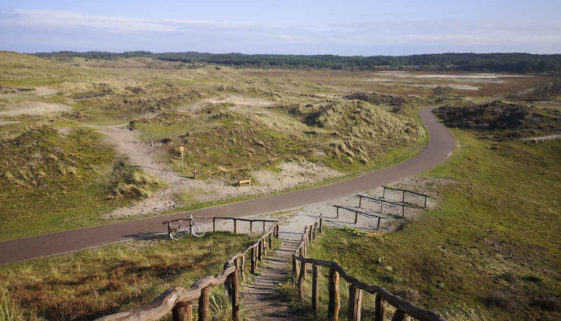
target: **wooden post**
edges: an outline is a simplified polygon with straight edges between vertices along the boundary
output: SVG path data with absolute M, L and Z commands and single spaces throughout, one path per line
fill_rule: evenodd
M 315 314 L 319 311 L 319 307 L 318 286 L 318 270 L 319 266 L 315 264 L 312 267 L 312 309 Z
M 319 232 L 322 233 L 323 229 L 323 217 L 321 217 L 319 223 Z
M 329 274 L 329 294 L 328 317 L 328 321 L 339 321 L 338 317 L 340 308 L 340 303 L 339 280 L 339 273 L 332 267 Z
M 400 310 L 396 310 L 392 318 L 392 321 L 404 321 L 406 316 L 404 312 Z
M 263 257 L 266 256 L 267 246 L 266 237 L 263 237 L 262 242 L 262 251 L 263 251 L 262 253 Z
M 383 201 L 380 201 L 380 213 L 383 214 Z
M 339 218 L 339 207 L 336 207 L 336 218 Z
M 304 286 L 306 267 L 306 263 L 303 261 L 301 261 L 300 270 L 300 274 L 298 280 L 298 291 L 300 299 L 303 301 L 305 297 L 304 294 Z
M 280 228 L 279 224 L 277 223 L 275 223 L 275 237 L 278 239 L 279 238 Z
M 237 232 L 237 219 L 233 219 L 234 225 L 234 234 L 238 233 Z
M 384 300 L 380 294 L 378 294 L 376 295 L 375 304 L 375 321 L 383 321 L 384 319 Z
M 209 299 L 210 297 L 210 285 L 201 290 L 201 296 L 199 297 L 198 318 L 199 321 L 210 321 Z
M 402 217 L 404 217 L 405 205 L 402 205 Z
M 262 260 L 262 239 L 259 239 L 258 244 L 258 254 L 257 258 L 259 262 L 260 261 Z
M 253 221 L 250 221 L 250 234 L 253 234 Z
M 239 281 L 238 274 L 239 276 L 238 266 L 236 266 L 236 271 L 230 274 L 230 276 L 232 287 L 231 304 L 232 302 L 232 321 L 240 321 L 240 314 L 239 293 Z
M 242 255 L 241 260 L 241 267 L 240 272 L 241 280 L 244 281 L 245 281 L 245 255 Z
M 308 229 L 308 234 L 307 232 L 308 236 L 307 234 L 308 238 L 308 241 L 311 242 L 312 240 L 312 229 L 311 224 Z
M 361 208 L 362 206 L 362 198 L 359 194 L 359 206 L 357 207 Z
M 192 313 L 193 307 L 191 302 L 181 302 L 176 304 L 172 310 L 172 320 L 175 321 L 192 321 L 193 317 L 192 318 Z
M 403 189 L 402 194 L 402 203 L 405 203 L 405 192 Z
M 256 250 L 254 245 L 251 250 L 251 273 L 254 274 L 256 273 L 256 254 L 257 256 Z
M 354 224 L 356 225 L 358 221 L 358 212 L 355 211 L 355 215 Z
M 297 267 L 297 265 L 296 254 L 293 254 L 292 257 L 292 271 L 294 278 L 296 278 L 298 274 Z
M 383 190 L 383 197 L 381 198 L 385 198 L 385 194 L 386 188 L 384 185 Z
M 428 207 L 427 206 L 427 196 L 424 196 L 424 208 Z
M 382 218 L 378 217 L 377 228 L 378 231 L 380 228 L 381 219 Z
M 349 293 L 348 314 L 348 321 L 361 321 L 361 314 L 362 294 L 362 290 L 356 286 L 357 285 L 352 284 L 349 289 Z
M 213 217 L 213 232 L 217 231 L 216 230 L 216 217 Z
M 269 249 L 272 250 L 273 248 L 273 233 L 274 233 L 272 230 L 271 232 L 268 236 L 269 240 Z
M 264 220 L 262 224 L 263 226 L 263 233 L 265 233 L 266 229 L 266 223 Z

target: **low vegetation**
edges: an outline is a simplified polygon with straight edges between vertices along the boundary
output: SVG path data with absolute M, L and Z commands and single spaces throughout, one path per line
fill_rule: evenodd
M 26 320 L 90 320 L 111 313 L 137 308 L 148 303 L 168 288 L 175 285 L 187 288 L 200 278 L 221 272 L 225 261 L 254 242 L 258 236 L 253 236 L 218 232 L 205 235 L 203 238 L 187 238 L 176 242 L 163 237 L 134 241 L 81 251 L 76 253 L 39 259 L 0 267 L 0 319 L 13 321 Z M 226 306 L 229 301 L 222 287 L 215 287 L 211 293 L 211 312 L 213 320 L 229 320 L 230 311 Z
M 498 141 L 483 137 L 472 130 L 453 130 L 461 146 L 459 151 L 442 165 L 430 171 L 427 175 L 456 181 L 438 188 L 437 193 L 442 196 L 440 208 L 426 212 L 423 218 L 407 225 L 398 232 L 388 235 L 369 234 L 349 229 L 331 229 L 312 244 L 308 256 L 337 261 L 352 275 L 372 284 L 379 284 L 424 307 L 438 311 L 452 320 L 557 320 L 561 318 L 561 286 L 559 272 L 561 268 L 561 244 L 558 236 L 561 232 L 561 204 L 558 197 L 561 193 L 561 168 L 558 157 L 561 153 L 561 143 L 558 139 L 535 144 L 509 139 Z M 326 286 L 320 286 L 322 301 L 327 297 Z M 368 311 L 374 305 L 367 296 L 365 306 Z
M 101 135 L 90 129 L 74 128 L 55 129 L 50 127 L 40 127 L 10 139 L 5 139 L 0 142 L 0 162 L 2 169 L 0 176 L 0 217 L 3 223 L 0 227 L 0 240 L 8 239 L 87 226 L 102 223 L 101 216 L 111 210 L 147 196 L 155 189 L 159 187 L 159 182 L 148 176 L 138 169 L 132 168 L 124 161 L 118 161 L 111 169 L 115 156 L 113 151 L 101 142 Z

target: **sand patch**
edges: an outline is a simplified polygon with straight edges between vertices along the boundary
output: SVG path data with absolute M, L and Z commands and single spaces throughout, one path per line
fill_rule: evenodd
M 309 162 L 283 162 L 278 167 L 281 172 L 275 172 L 267 170 L 258 170 L 251 173 L 252 176 L 258 181 L 259 185 L 267 187 L 272 191 L 278 191 L 296 186 L 303 183 L 318 181 L 328 178 L 342 176 L 343 174 L 330 168 Z
M 41 115 L 45 114 L 62 112 L 71 111 L 72 108 L 68 105 L 52 103 L 48 103 L 36 101 L 24 101 L 22 102 L 16 103 L 4 106 L 4 110 L 0 111 L 0 116 L 7 116 L 30 115 Z
M 548 135 L 535 137 L 531 137 L 520 139 L 523 141 L 535 142 L 544 141 L 561 139 L 561 134 L 551 134 L 553 135 Z
M 418 87 L 425 88 L 429 88 L 433 89 L 439 87 L 449 87 L 454 89 L 463 90 L 467 90 L 474 91 L 479 90 L 479 87 L 470 85 L 452 84 L 409 84 L 406 86 Z
M 259 98 L 241 96 L 229 95 L 225 95 L 221 96 L 217 96 L 205 99 L 191 105 L 181 107 L 177 110 L 182 111 L 197 112 L 206 107 L 210 105 L 215 105 L 231 103 L 236 107 L 265 107 L 270 106 L 274 103 L 270 100 Z
M 8 125 L 17 124 L 20 122 L 18 121 L 4 121 L 0 120 L 0 126 L 4 126 Z
M 510 78 L 517 78 L 532 77 L 532 76 L 513 74 L 484 73 L 453 74 L 431 74 L 419 73 L 400 71 L 385 71 L 376 73 L 374 74 L 385 76 L 395 77 L 400 78 L 423 78 L 446 79 L 450 79 L 454 80 L 461 79 L 487 79 Z

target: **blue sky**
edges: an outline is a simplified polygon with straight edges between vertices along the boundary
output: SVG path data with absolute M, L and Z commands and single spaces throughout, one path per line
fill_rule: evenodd
M 506 52 L 561 53 L 561 1 L 541 0 L 526 1 L 482 0 L 374 1 L 307 1 L 277 0 L 245 1 L 181 1 L 107 0 L 73 1 L 60 0 L 38 1 L 34 0 L 16 1 L 0 0 L 0 49 L 27 52 L 68 50 L 81 51 L 96 50 L 117 52 L 135 50 L 147 50 L 155 52 L 178 51 L 264 53 L 290 54 L 397 55 L 420 53 L 459 52 Z

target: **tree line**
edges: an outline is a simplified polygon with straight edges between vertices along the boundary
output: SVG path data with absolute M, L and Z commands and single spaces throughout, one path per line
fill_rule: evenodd
M 521 53 L 491 53 L 485 54 L 461 53 L 426 54 L 402 56 L 348 56 L 326 55 L 299 55 L 247 54 L 233 53 L 219 54 L 192 52 L 153 53 L 148 51 L 134 51 L 119 53 L 92 51 L 84 52 L 60 51 L 47 53 L 37 53 L 33 55 L 46 58 L 69 57 L 81 57 L 91 59 L 98 59 L 113 60 L 121 58 L 146 57 L 167 61 L 175 61 L 192 64 L 197 63 L 203 63 L 233 66 L 299 68 L 359 69 L 376 69 L 385 68 L 392 69 L 413 68 L 419 70 L 510 72 L 522 73 L 551 72 L 561 71 L 561 54 L 544 55 Z

